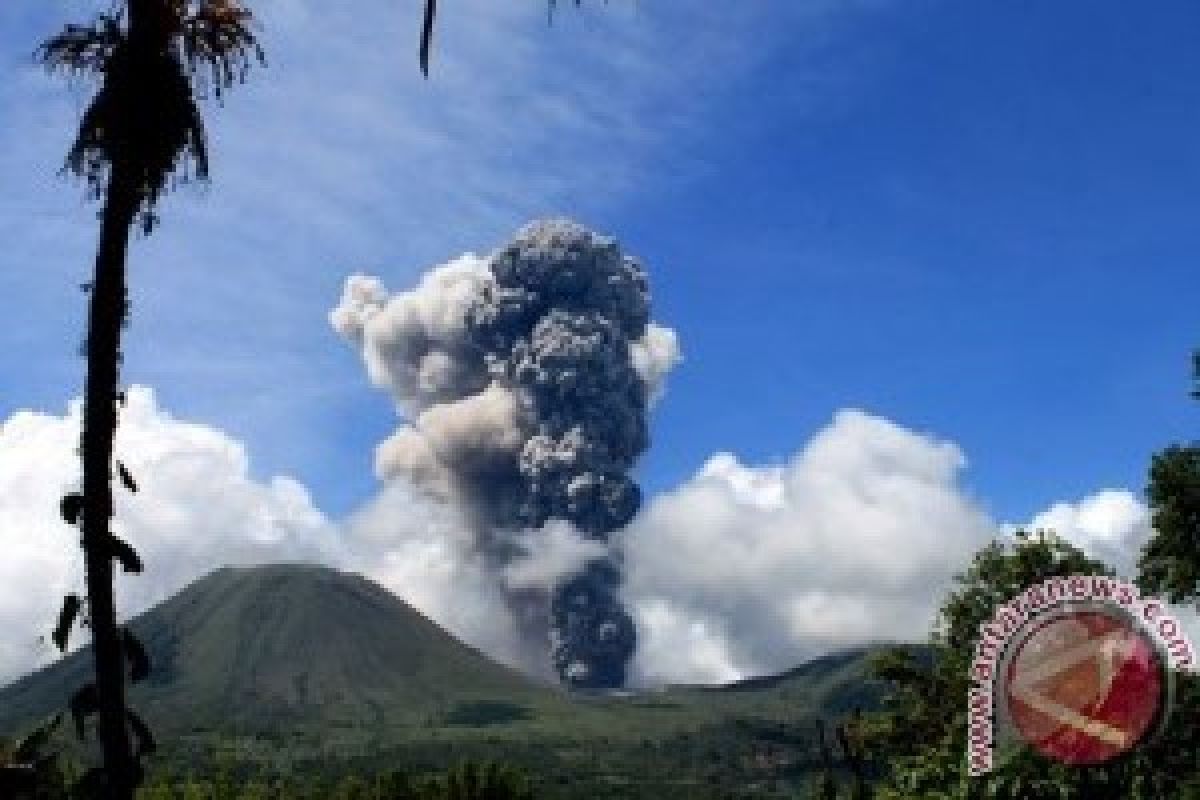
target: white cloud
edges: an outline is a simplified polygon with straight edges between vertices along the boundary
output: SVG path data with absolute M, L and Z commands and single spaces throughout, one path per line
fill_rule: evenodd
M 517 633 L 494 569 L 485 569 L 467 526 L 454 508 L 434 500 L 401 481 L 390 481 L 371 502 L 343 521 L 332 523 L 313 504 L 303 485 L 282 475 L 261 482 L 252 477 L 244 445 L 218 430 L 176 419 L 158 406 L 152 390 L 131 388 L 118 433 L 116 452 L 139 482 L 138 494 L 118 490 L 114 530 L 137 548 L 147 567 L 142 575 L 117 577 L 117 600 L 122 619 L 134 616 L 219 566 L 298 561 L 320 563 L 364 574 L 384 585 L 458 637 L 505 662 L 543 675 L 546 668 Z M 62 521 L 57 513 L 62 494 L 78 486 L 79 466 L 74 452 L 80 429 L 80 402 L 74 402 L 65 416 L 19 411 L 0 428 L 0 594 L 0 684 L 52 660 L 56 651 L 46 641 L 66 592 L 84 593 L 82 559 L 77 532 Z M 512 564 L 511 585 L 529 588 L 569 571 L 595 552 L 572 531 L 551 524 L 526 540 L 537 548 Z M 87 641 L 83 631 L 75 631 L 73 645 Z
M 736 89 L 784 47 L 791 63 L 810 54 L 794 103 L 825 96 L 845 102 L 849 64 L 829 64 L 829 34 L 870 9 L 844 0 L 816 0 L 784 5 L 616 2 L 566 9 L 547 27 L 543 1 L 457 0 L 440 11 L 431 77 L 423 80 L 415 64 L 420 15 L 416 4 L 384 0 L 255 2 L 269 63 L 220 105 L 204 105 L 214 165 L 211 190 L 185 189 L 167 198 L 159 231 L 130 248 L 133 319 L 125 360 L 130 379 L 156 386 L 179 409 L 240 435 L 269 470 L 301 473 L 322 497 L 363 495 L 370 476 L 348 477 L 359 455 L 332 447 L 325 432 L 353 413 L 378 407 L 359 401 L 357 368 L 314 321 L 327 311 L 327 295 L 344 270 L 389 267 L 388 282 L 406 281 L 443 254 L 494 242 L 524 220 L 554 212 L 590 219 L 609 219 L 628 198 L 647 199 L 664 180 L 677 188 L 718 167 L 703 152 Z M 70 358 L 82 334 L 85 308 L 75 285 L 89 279 L 96 237 L 95 205 L 82 202 L 83 187 L 55 177 L 91 87 L 80 81 L 70 88 L 35 67 L 28 56 L 39 39 L 108 6 L 104 0 L 71 3 L 0 3 L 0 205 L 0 231 L 9 263 L 38 266 L 0 270 L 0 296 L 15 298 L 0 332 L 0 368 L 13 391 L 0 392 L 0 414 L 7 416 L 23 403 L 61 397 L 78 385 L 78 364 Z
M 631 344 L 630 354 L 634 367 L 647 387 L 648 396 L 651 405 L 657 404 L 665 390 L 666 378 L 683 359 L 676 331 L 651 321 L 642 337 Z
M 205 426 L 178 421 L 158 407 L 150 389 L 134 388 L 129 393 L 116 443 L 116 453 L 139 481 L 138 494 L 116 490 L 117 512 L 113 530 L 136 546 L 147 568 L 143 575 L 118 577 L 118 605 L 124 617 L 138 613 L 219 565 L 298 560 L 329 562 L 336 557 L 336 530 L 314 506 L 304 487 L 283 476 L 262 483 L 251 478 L 244 446 L 221 432 Z M 16 413 L 0 427 L 0 539 L 5 557 L 0 563 L 0 628 L 6 633 L 0 641 L 0 680 L 26 671 L 53 657 L 52 647 L 37 641 L 50 632 L 65 592 L 83 592 L 82 554 L 78 546 L 78 533 L 62 521 L 57 510 L 63 493 L 78 486 L 79 466 L 74 451 L 79 437 L 81 404 L 75 401 L 65 416 L 31 412 Z
M 532 662 L 528 648 L 521 640 L 493 571 L 487 567 L 469 535 L 469 527 L 453 507 L 434 501 L 405 482 L 393 480 L 363 508 L 351 515 L 343 524 L 344 547 L 343 566 L 367 575 L 392 591 L 454 635 L 503 662 L 544 675 L 545 667 Z
M 875 640 L 919 639 L 927 633 L 937 603 L 951 576 L 994 531 L 993 525 L 955 483 L 965 462 L 958 448 L 858 411 L 842 411 L 785 465 L 754 468 L 725 453 L 714 457 L 686 484 L 655 499 L 623 535 L 628 577 L 625 598 L 636 611 L 641 641 L 634 670 L 641 681 L 718 681 L 781 670 L 832 649 Z
M 1136 574 L 1136 562 L 1139 551 L 1152 532 L 1150 510 L 1132 491 L 1117 489 L 1104 489 L 1075 503 L 1061 502 L 1036 515 L 1026 527 L 1031 530 L 1050 529 L 1089 554 L 1111 566 L 1124 577 L 1131 578 Z
M 858 411 L 841 411 L 785 464 L 748 466 L 729 453 L 715 455 L 686 483 L 655 498 L 620 538 L 628 575 L 625 594 L 639 625 L 640 646 L 634 667 L 637 681 L 722 681 L 780 670 L 838 648 L 872 641 L 922 639 L 949 582 L 982 543 L 1006 530 L 982 513 L 957 482 L 966 460 L 955 445 Z M 147 564 L 146 574 L 118 579 L 122 615 L 136 614 L 217 566 L 298 560 L 319 562 L 368 574 L 464 641 L 507 663 L 546 675 L 546 665 L 513 621 L 504 589 L 549 585 L 595 554 L 595 546 L 564 525 L 551 524 L 520 539 L 529 551 L 500 573 L 486 564 L 459 512 L 400 481 L 389 481 L 372 501 L 339 523 L 324 518 L 300 483 L 285 477 L 253 479 L 244 446 L 219 430 L 175 419 L 157 405 L 152 391 L 132 389 L 116 447 L 142 487 L 136 495 L 118 492 L 118 530 L 139 548 Z M 49 633 L 63 593 L 83 590 L 77 535 L 58 518 L 58 499 L 77 482 L 78 402 L 64 416 L 20 411 L 0 426 L 0 630 L 0 682 L 47 662 L 55 654 L 37 638 Z M 1051 527 L 1090 553 L 1117 565 L 1131 565 L 1148 532 L 1148 511 L 1129 491 L 1105 490 L 1079 500 L 1054 504 L 1025 527 Z M 1194 637 L 1200 633 L 1195 614 L 1176 609 Z
M 1050 529 L 1091 556 L 1114 568 L 1118 575 L 1130 579 L 1136 578 L 1138 557 L 1145 543 L 1153 533 L 1150 509 L 1135 493 L 1124 489 L 1104 489 L 1074 502 L 1058 502 L 1038 514 L 1024 527 L 1028 530 Z M 1200 645 L 1200 606 L 1172 605 L 1172 612 L 1181 623 L 1194 646 Z M 1016 526 L 1006 525 L 1005 529 L 1010 531 Z
M 998 524 L 981 512 L 956 482 L 965 461 L 958 448 L 858 411 L 842 411 L 786 464 L 754 467 L 725 452 L 712 457 L 692 479 L 655 499 L 624 535 L 629 577 L 626 598 L 637 611 L 641 643 L 634 669 L 640 681 L 720 681 L 777 671 L 838 648 L 882 640 L 924 640 L 953 575 L 964 568 L 975 551 L 991 538 L 1009 536 L 1015 529 L 1051 529 L 1090 555 L 1132 578 L 1140 550 L 1152 532 L 1149 509 L 1129 490 L 1105 489 L 1077 500 L 1055 503 L 1024 525 Z M 1196 642 L 1200 632 L 1200 616 L 1190 607 L 1172 609 Z

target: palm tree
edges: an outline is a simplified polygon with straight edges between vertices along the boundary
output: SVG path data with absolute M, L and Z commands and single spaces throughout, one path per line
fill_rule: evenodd
M 112 535 L 108 526 L 113 513 L 112 479 L 115 472 L 130 491 L 137 488 L 125 467 L 113 459 L 113 441 L 117 425 L 121 332 L 127 320 L 126 257 L 131 231 L 138 222 L 148 234 L 155 221 L 155 203 L 175 179 L 206 179 L 208 170 L 205 130 L 196 100 L 206 86 L 216 95 L 243 79 L 252 63 L 264 61 L 262 51 L 250 28 L 250 13 L 230 0 L 123 0 L 89 24 L 69 26 L 43 44 L 37 54 L 48 69 L 99 78 L 99 89 L 84 113 L 64 168 L 84 178 L 103 206 L 85 344 L 87 371 L 81 448 L 84 492 L 64 497 L 62 511 L 69 524 L 82 523 L 88 611 L 93 641 L 96 680 L 72 697 L 71 708 L 81 732 L 83 717 L 95 712 L 105 768 L 91 775 L 106 795 L 121 800 L 133 797 L 141 772 L 131 740 L 137 738 L 140 752 L 153 747 L 145 726 L 127 710 L 125 699 L 126 661 L 144 662 L 135 639 L 117 626 L 112 583 L 114 558 L 129 572 L 140 572 L 141 564 L 132 548 Z M 55 639 L 62 647 L 79 606 L 78 599 L 69 597 Z
M 86 25 L 71 25 L 41 45 L 36 56 L 49 70 L 96 78 L 100 87 L 83 115 L 64 169 L 83 178 L 103 207 L 93 281 L 85 285 L 90 294 L 86 344 L 87 371 L 81 444 L 83 491 L 63 497 L 62 514 L 69 524 L 82 526 L 86 573 L 87 612 L 93 640 L 95 680 L 73 695 L 70 706 L 81 736 L 85 717 L 95 713 L 104 766 L 87 777 L 107 797 L 130 800 L 142 776 L 138 756 L 154 747 L 146 725 L 127 708 L 125 699 L 126 663 L 130 663 L 129 679 L 138 680 L 149 670 L 144 651 L 130 631 L 118 628 L 113 593 L 113 559 L 127 572 L 141 572 L 140 559 L 131 546 L 111 534 L 113 471 L 129 491 L 137 491 L 128 469 L 114 459 L 113 445 L 123 393 L 118 389 L 122 330 L 127 321 L 126 259 L 131 232 L 137 223 L 149 235 L 156 222 L 155 206 L 162 193 L 179 181 L 208 179 L 208 156 L 204 124 L 197 100 L 209 88 L 219 100 L 223 91 L 244 80 L 252 65 L 265 63 L 264 54 L 251 28 L 253 15 L 236 0 L 114 0 L 111 9 Z M 429 56 L 438 0 L 426 0 L 418 55 L 422 73 L 428 76 Z M 83 604 L 79 597 L 67 596 L 54 638 L 61 650 Z

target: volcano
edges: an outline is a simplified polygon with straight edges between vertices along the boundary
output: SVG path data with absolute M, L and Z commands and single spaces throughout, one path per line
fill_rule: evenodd
M 511 708 L 560 702 L 560 692 L 495 662 L 456 639 L 393 594 L 361 576 L 318 566 L 290 564 L 216 570 L 129 623 L 146 648 L 152 664 L 151 677 L 131 690 L 131 702 L 159 733 L 199 729 L 270 730 L 302 723 L 318 725 L 410 725 L 502 699 Z M 72 692 L 90 680 L 91 650 L 84 648 L 0 690 L 0 731 L 7 732 L 62 709 Z
M 540 791 L 550 798 L 568 784 L 593 798 L 618 785 L 627 798 L 701 797 L 699 786 L 739 792 L 767 780 L 796 780 L 819 765 L 813 734 L 817 719 L 835 720 L 857 708 L 877 708 L 879 685 L 868 677 L 866 663 L 873 647 L 826 655 L 783 673 L 721 686 L 675 686 L 642 691 L 574 692 L 539 682 L 498 663 L 459 641 L 384 588 L 360 576 L 320 566 L 292 564 L 218 569 L 128 623 L 146 647 L 153 666 L 149 678 L 131 688 L 130 703 L 149 723 L 161 746 L 152 767 L 176 774 L 213 772 L 237 761 L 249 774 L 320 775 L 351 767 L 367 775 L 401 765 L 414 770 L 440 769 L 466 758 L 505 760 L 538 775 Z M 65 707 L 71 693 L 91 680 L 91 651 L 86 647 L 0 690 L 0 736 L 18 734 Z M 81 746 L 68 724 L 56 733 L 56 742 L 73 753 L 93 747 L 94 735 Z

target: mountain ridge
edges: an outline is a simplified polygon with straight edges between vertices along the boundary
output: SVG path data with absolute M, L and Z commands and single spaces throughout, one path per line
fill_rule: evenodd
M 497 695 L 545 701 L 557 691 L 495 661 L 450 635 L 395 595 L 360 575 L 309 564 L 277 564 L 254 567 L 224 567 L 203 576 L 176 594 L 127 622 L 146 647 L 152 667 L 149 679 L 131 688 L 131 704 L 144 708 L 147 718 L 164 729 L 223 722 L 252 726 L 257 721 L 273 725 L 296 720 L 334 721 L 383 720 L 407 709 L 428 711 L 430 700 L 452 702 Z M 0 732 L 62 707 L 72 691 L 90 680 L 91 646 L 86 646 L 0 689 Z
M 235 765 L 242 775 L 308 776 L 337 775 L 349 769 L 369 776 L 398 767 L 420 771 L 444 769 L 464 759 L 499 760 L 524 767 L 538 776 L 539 796 L 694 800 L 732 796 L 725 792 L 796 780 L 821 765 L 815 723 L 878 707 L 881 685 L 869 677 L 867 661 L 874 648 L 854 648 L 813 660 L 785 672 L 720 686 L 670 686 L 615 692 L 573 692 L 539 683 L 463 644 L 387 590 L 360 575 L 315 565 L 288 564 L 217 569 L 129 622 L 153 661 L 149 679 L 130 688 L 130 704 L 149 724 L 160 746 L 151 768 L 171 775 L 215 773 Z M 86 646 L 0 690 L 0 737 L 25 733 L 40 720 L 65 708 L 71 693 L 91 680 L 91 652 Z M 96 759 L 94 735 L 79 743 L 67 725 L 54 736 L 58 748 L 88 760 Z
M 383 758 L 384 752 L 419 752 L 436 759 L 501 750 L 515 758 L 544 759 L 550 751 L 568 752 L 589 741 L 625 753 L 622 763 L 635 763 L 647 741 L 673 741 L 687 753 L 701 738 L 728 745 L 782 727 L 810 730 L 815 717 L 832 718 L 877 706 L 881 685 L 869 677 L 867 661 L 875 647 L 853 648 L 813 660 L 776 675 L 760 676 L 721 686 L 681 685 L 607 693 L 577 693 L 540 683 L 462 643 L 386 589 L 360 575 L 308 563 L 217 569 L 129 622 L 151 656 L 150 678 L 130 688 L 130 705 L 147 720 L 159 740 L 185 764 L 208 756 L 230 739 L 257 743 L 250 748 L 266 761 L 322 763 L 334 753 Z M 91 680 L 91 651 L 85 647 L 0 689 L 0 735 L 15 735 L 66 706 L 71 693 Z

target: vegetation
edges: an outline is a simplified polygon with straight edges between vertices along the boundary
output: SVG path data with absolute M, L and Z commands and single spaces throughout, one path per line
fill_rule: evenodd
M 191 778 L 157 777 L 137 794 L 138 800 L 266 800 L 306 800 L 310 798 L 326 800 L 530 800 L 534 797 L 528 777 L 522 771 L 494 762 L 465 761 L 442 773 L 415 775 L 402 771 L 392 771 L 368 778 L 353 774 L 342 777 L 303 781 L 257 777 L 238 782 L 225 775 L 208 781 Z
M 1152 522 L 1155 533 L 1144 549 L 1139 564 L 1139 584 L 1143 590 L 1166 597 L 1174 603 L 1200 599 L 1200 444 L 1193 443 L 1189 445 L 1171 445 L 1153 457 L 1150 471 L 1147 497 L 1153 516 Z M 1193 355 L 1193 398 L 1200 400 L 1200 350 Z
M 0 798 L 29 798 L 39 800 L 54 800 L 67 797 L 70 780 L 61 763 L 58 754 L 51 746 L 51 738 L 61 722 L 61 715 L 57 715 L 35 728 L 22 738 L 12 741 L 0 738 Z
M 875 659 L 874 672 L 892 686 L 883 711 L 869 716 L 864 734 L 869 752 L 886 754 L 886 773 L 874 795 L 881 800 L 916 798 L 997 798 L 1001 800 L 1143 800 L 1200 796 L 1200 768 L 1194 756 L 1200 741 L 1200 687 L 1194 675 L 1177 675 L 1181 690 L 1165 734 L 1124 757 L 1093 767 L 1069 767 L 1024 749 L 987 776 L 972 778 L 967 775 L 967 704 L 969 672 L 977 627 L 989 617 L 995 607 L 1049 577 L 1076 574 L 1111 574 L 1111 570 L 1048 531 L 1035 534 L 1019 533 L 1012 543 L 995 542 L 977 554 L 968 570 L 956 578 L 956 586 L 943 605 L 926 654 L 894 648 Z
M 856 712 L 852 718 L 836 726 L 834 738 L 840 750 L 841 765 L 843 770 L 848 773 L 849 784 L 845 791 L 840 787 L 837 777 L 838 764 L 823 720 L 817 720 L 817 741 L 821 758 L 821 770 L 810 783 L 808 798 L 812 800 L 869 800 L 873 774 L 868 765 L 863 740 L 863 719 L 860 712 Z
M 984 777 L 967 776 L 966 707 L 969 673 L 977 629 L 999 605 L 1047 578 L 1072 574 L 1113 574 L 1110 569 L 1048 531 L 1033 535 L 1020 531 L 1011 543 L 994 542 L 977 554 L 941 607 L 928 651 L 894 648 L 874 657 L 872 673 L 889 684 L 882 711 L 868 716 L 863 735 L 869 752 L 879 753 L 884 775 L 875 788 L 876 798 L 990 798 L 1079 800 L 1149 800 L 1153 798 L 1200 798 L 1200 764 L 1194 756 L 1200 743 L 1200 679 L 1193 673 L 1176 674 L 1177 692 L 1168 728 L 1161 735 L 1130 754 L 1091 768 L 1070 767 L 1049 761 L 1025 749 Z M 1147 494 L 1153 517 L 1154 534 L 1141 553 L 1139 583 L 1144 592 L 1164 595 L 1173 602 L 1196 598 L 1200 584 L 1200 447 L 1176 445 L 1153 457 Z M 1193 357 L 1194 397 L 1200 400 L 1200 350 Z
M 357 775 L 368 782 L 399 767 L 416 775 L 443 774 L 461 759 L 500 762 L 524 769 L 535 783 L 538 797 L 638 798 L 793 797 L 821 765 L 814 720 L 834 720 L 858 707 L 873 708 L 878 687 L 866 679 L 863 651 L 831 655 L 777 676 L 716 688 L 683 688 L 626 696 L 568 696 L 558 689 L 529 681 L 456 641 L 390 593 L 360 577 L 321 567 L 281 566 L 218 570 L 131 623 L 157 667 L 149 679 L 132 688 L 131 697 L 162 739 L 159 751 L 146 763 L 151 779 L 212 780 L 225 773 L 235 785 Z M 20 731 L 55 708 L 63 692 L 87 673 L 90 653 L 84 649 L 0 691 L 0 732 Z M 69 736 L 54 740 L 71 759 L 84 754 Z M 837 781 L 851 780 L 841 756 L 832 767 Z
M 81 119 L 65 168 L 84 180 L 103 205 L 84 348 L 87 370 L 81 442 L 82 490 L 62 498 L 63 520 L 82 529 L 87 596 L 67 595 L 52 639 L 62 651 L 81 620 L 91 629 L 92 647 L 8 691 L 7 722 L 27 724 L 45 710 L 44 698 L 66 696 L 79 738 L 94 716 L 104 767 L 83 768 L 83 751 L 69 749 L 55 716 L 18 740 L 0 742 L 0 797 L 208 798 L 332 797 L 344 800 L 516 800 L 535 796 L 786 797 L 807 785 L 815 798 L 866 797 L 870 783 L 876 798 L 1148 799 L 1200 797 L 1200 681 L 1183 674 L 1168 733 L 1126 757 L 1096 767 L 1069 768 L 1021 751 L 990 776 L 968 779 L 965 758 L 967 680 L 976 630 L 997 605 L 1047 577 L 1110 571 L 1049 532 L 1019 533 L 1012 543 L 993 543 L 978 554 L 943 604 L 928 647 L 891 648 L 873 659 L 872 675 L 888 687 L 881 710 L 837 724 L 831 737 L 820 720 L 874 699 L 874 683 L 845 664 L 718 692 L 677 689 L 651 699 L 605 698 L 570 702 L 441 641 L 429 628 L 406 617 L 398 639 L 391 619 L 347 660 L 330 643 L 346 630 L 326 596 L 300 623 L 288 618 L 294 595 L 275 605 L 258 593 L 253 613 L 213 613 L 217 621 L 251 620 L 270 640 L 251 643 L 263 670 L 258 672 L 234 631 L 209 628 L 215 647 L 189 646 L 196 630 L 165 613 L 119 628 L 113 594 L 113 562 L 132 574 L 143 568 L 136 550 L 112 534 L 113 480 L 136 492 L 136 479 L 113 452 L 121 404 L 121 339 L 129 318 L 126 261 L 131 234 L 155 228 L 157 201 L 175 182 L 208 178 L 208 141 L 198 101 L 210 91 L 218 98 L 264 59 L 247 11 L 234 0 L 120 0 L 90 23 L 69 26 L 42 45 L 37 54 L 48 69 L 93 78 L 99 86 Z M 1147 491 L 1155 533 L 1139 560 L 1139 584 L 1176 602 L 1200 598 L 1200 445 L 1171 445 L 1153 458 Z M 157 749 L 149 727 L 127 704 L 127 683 L 145 682 L 139 688 L 161 726 L 189 719 L 145 780 L 142 760 Z M 295 659 L 287 634 L 299 628 L 326 647 L 308 655 L 301 673 L 282 672 L 280 656 Z M 425 0 L 418 64 L 427 75 L 437 2 Z M 381 608 L 368 589 L 342 587 L 350 603 Z M 506 765 L 488 760 L 444 763 L 473 750 L 504 756 Z M 218 769 L 216 778 L 178 777 L 183 766 Z M 228 746 L 239 754 L 232 762 L 195 756 Z M 1193 396 L 1200 398 L 1200 355 L 1195 354 Z M 263 610 L 278 613 L 277 625 L 262 625 Z M 412 763 L 412 770 L 388 769 L 387 760 Z M 149 682 L 151 660 L 162 666 Z M 232 720 L 242 731 L 217 727 Z M 313 634 L 324 624 L 330 638 Z
M 86 780 L 100 793 L 127 800 L 141 779 L 140 757 L 156 747 L 147 725 L 126 705 L 126 678 L 143 677 L 148 665 L 140 658 L 141 646 L 130 631 L 118 629 L 112 585 L 114 559 L 128 572 L 141 572 L 142 564 L 134 548 L 110 532 L 113 509 L 112 482 L 115 476 L 131 492 L 137 485 L 126 467 L 114 458 L 113 447 L 122 395 L 119 385 L 121 336 L 129 315 L 125 260 L 135 223 L 148 235 L 157 222 L 156 201 L 174 182 L 208 177 L 208 146 L 198 99 L 210 91 L 218 98 L 235 83 L 243 82 L 252 64 L 266 62 L 252 27 L 252 13 L 236 0 L 114 0 L 111 10 L 85 24 L 72 24 L 38 48 L 38 58 L 48 69 L 97 80 L 99 88 L 84 112 L 64 169 L 83 178 L 103 205 L 93 281 L 84 285 L 90 296 L 85 352 L 87 361 L 83 429 L 81 438 L 82 492 L 63 497 L 62 514 L 68 524 L 81 526 L 86 569 L 86 606 L 78 595 L 67 595 L 53 641 L 64 650 L 70 630 L 85 609 L 94 644 L 94 680 L 76 689 L 69 704 L 81 736 L 85 717 L 96 715 L 104 766 L 88 773 Z M 425 0 L 419 55 L 421 71 L 427 75 L 437 2 Z M 126 675 L 126 660 L 134 674 Z
M 126 677 L 143 678 L 148 669 L 135 636 L 117 626 L 112 584 L 114 559 L 128 572 L 141 572 L 141 562 L 134 549 L 111 533 L 113 476 L 133 492 L 137 486 L 127 468 L 112 455 L 118 421 L 121 332 L 128 320 L 126 258 L 131 231 L 138 220 L 148 234 L 155 222 L 154 205 L 173 177 L 207 178 L 208 158 L 204 126 L 196 99 L 205 83 L 217 94 L 244 78 L 251 63 L 264 58 L 249 25 L 250 13 L 228 0 L 126 0 L 86 25 L 70 25 L 42 45 L 38 55 L 48 69 L 97 79 L 99 88 L 83 115 L 65 168 L 85 179 L 103 205 L 99 244 L 91 284 L 86 343 L 87 372 L 81 445 L 83 492 L 63 498 L 62 515 L 69 524 L 82 524 L 87 586 L 87 618 L 92 632 L 95 680 L 77 688 L 69 704 L 81 736 L 86 716 L 96 714 L 104 766 L 88 772 L 83 782 L 96 793 L 123 800 L 131 796 L 142 775 L 138 757 L 153 750 L 154 742 L 145 723 L 126 706 Z M 54 640 L 64 650 L 68 634 L 83 605 L 79 597 L 67 596 Z
M 1200 685 L 1183 675 L 1166 734 L 1126 758 L 1088 769 L 1069 768 L 1024 751 L 982 779 L 965 775 L 967 670 L 977 627 L 999 604 L 1046 577 L 1110 571 L 1049 531 L 986 546 L 956 580 L 928 644 L 830 656 L 780 675 L 719 688 L 681 688 L 628 696 L 566 696 L 552 688 L 529 683 L 455 642 L 398 600 L 363 579 L 323 568 L 291 566 L 219 571 L 133 623 L 163 670 L 133 692 L 153 723 L 169 732 L 163 748 L 148 764 L 150 779 L 140 796 L 158 798 L 450 797 L 490 775 L 521 770 L 538 798 L 866 798 L 1077 798 L 1089 800 L 1200 797 L 1200 773 L 1193 753 L 1200 742 Z M 87 664 L 82 651 L 0 693 L 0 731 L 26 725 L 2 713 L 33 698 L 50 705 L 55 689 Z M 431 656 L 429 672 L 417 661 L 396 661 L 409 642 Z M 305 637 L 333 645 L 299 660 L 291 656 Z M 67 738 L 46 737 L 64 750 L 67 775 L 76 763 Z M 457 767 L 463 761 L 505 764 L 510 768 Z M 300 669 L 309 684 L 302 690 L 287 669 Z M 188 719 L 188 728 L 171 727 L 171 719 Z M 25 704 L 23 720 L 42 712 Z M 392 684 L 377 683 L 383 673 L 396 676 Z M 240 619 L 270 623 L 237 626 Z

